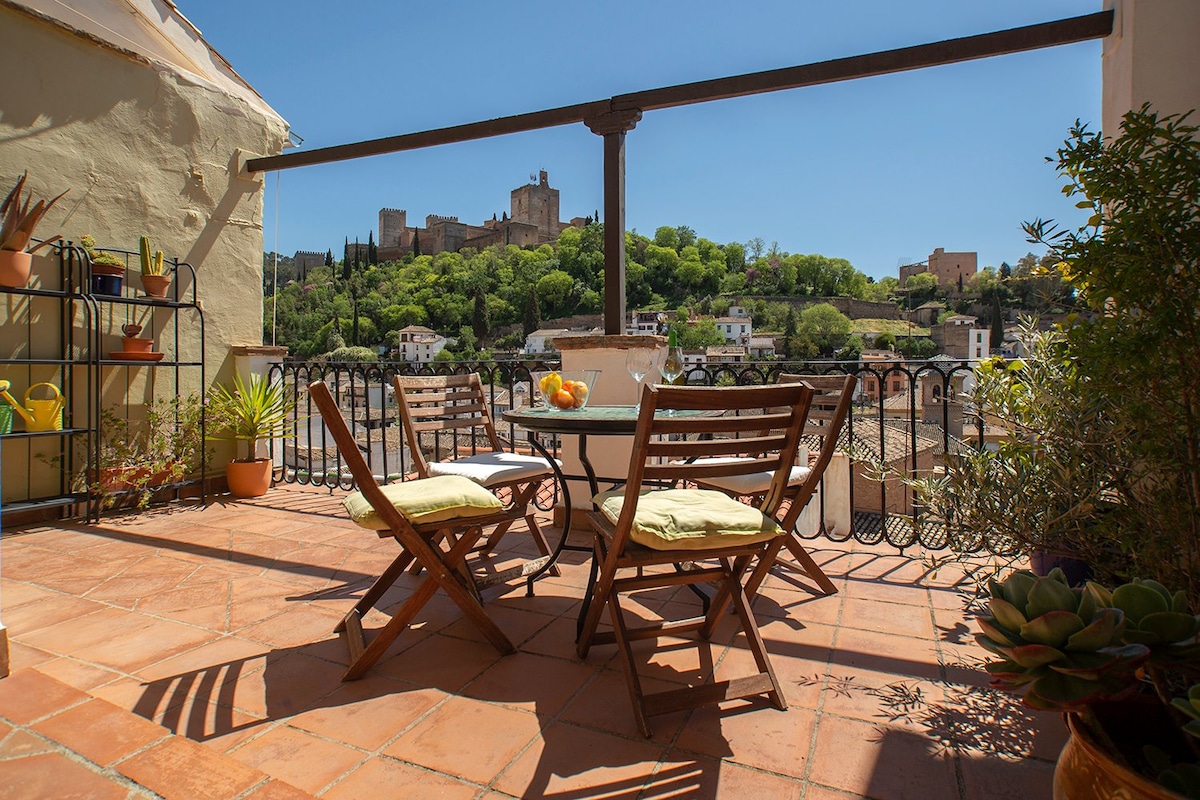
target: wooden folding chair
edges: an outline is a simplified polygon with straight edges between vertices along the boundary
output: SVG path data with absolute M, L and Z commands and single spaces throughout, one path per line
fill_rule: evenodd
M 456 475 L 466 477 L 492 492 L 509 490 L 507 514 L 475 549 L 484 554 L 491 553 L 515 521 L 523 519 L 542 558 L 527 561 L 518 568 L 475 580 L 480 588 L 519 576 L 524 577 L 542 566 L 551 555 L 551 550 L 536 520 L 534 502 L 540 486 L 554 475 L 549 463 L 540 456 L 515 453 L 506 448 L 496 430 L 481 380 L 477 373 L 462 375 L 426 376 L 398 376 L 394 378 L 395 393 L 416 472 L 421 477 Z M 449 452 L 429 458 L 425 453 L 430 440 L 447 431 L 453 434 Z M 468 455 L 460 456 L 458 445 L 463 437 L 467 442 Z M 558 566 L 553 566 L 550 573 L 559 576 Z
M 588 515 L 595 531 L 594 548 L 599 571 L 585 598 L 586 609 L 577 646 L 578 655 L 585 659 L 592 644 L 617 643 L 639 730 L 650 736 L 647 717 L 724 700 L 765 695 L 776 708 L 786 709 L 786 702 L 765 651 L 742 584 L 752 564 L 750 579 L 769 567 L 787 537 L 773 516 L 785 498 L 787 468 L 794 460 L 813 390 L 802 384 L 726 388 L 647 386 L 643 392 L 628 481 L 625 487 L 595 496 L 596 511 Z M 634 640 L 696 632 L 701 639 L 709 639 L 732 600 L 759 672 L 752 675 L 653 694 L 643 694 L 630 643 Z M 628 627 L 619 595 L 650 589 L 719 581 L 717 593 L 707 612 L 693 618 Z M 718 476 L 749 474 L 772 470 L 777 476 L 758 509 L 711 489 L 663 488 Z M 666 409 L 724 411 L 723 415 L 663 414 Z M 607 606 L 613 630 L 597 631 L 600 617 Z M 721 459 L 718 463 L 692 463 L 699 456 Z M 682 566 L 699 558 L 705 562 L 685 570 Z
M 472 482 L 457 476 L 434 477 L 381 487 L 376 481 L 346 424 L 327 385 L 320 380 L 309 384 L 309 392 L 358 487 L 358 492 L 345 499 L 348 511 L 358 524 L 376 531 L 381 538 L 391 536 L 403 549 L 335 629 L 346 639 L 351 660 L 342 680 L 357 680 L 373 665 L 440 587 L 500 653 L 514 653 L 513 644 L 486 614 L 473 588 L 459 576 L 458 568 L 485 528 L 508 518 L 502 503 L 491 494 Z M 368 645 L 362 627 L 362 618 L 414 561 L 424 568 L 427 576 Z M 448 552 L 443 552 L 436 542 L 445 537 L 458 539 Z
M 827 594 L 837 593 L 837 588 L 807 551 L 795 530 L 796 523 L 821 484 L 827 467 L 836 451 L 839 434 L 849 413 L 857 378 L 851 375 L 805 375 L 784 373 L 779 376 L 779 384 L 804 382 L 814 390 L 803 438 L 818 442 L 816 452 L 811 454 L 807 464 L 790 466 L 788 473 L 789 498 L 781 510 L 781 526 L 790 533 L 784 545 L 795 560 L 794 567 L 813 581 Z M 775 476 L 771 471 L 742 475 L 700 479 L 698 485 L 719 490 L 733 496 L 760 499 L 768 492 Z M 747 595 L 753 598 L 768 571 L 764 570 L 746 584 Z

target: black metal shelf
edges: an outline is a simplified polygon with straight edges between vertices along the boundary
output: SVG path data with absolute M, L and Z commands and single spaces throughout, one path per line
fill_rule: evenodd
M 65 436 L 85 434 L 89 433 L 92 429 L 85 427 L 73 427 L 59 430 L 39 431 L 22 431 L 14 430 L 7 434 L 0 435 L 0 439 L 24 439 L 47 436 Z
M 111 303 L 115 305 L 140 306 L 177 309 L 193 307 L 198 304 L 188 301 L 180 301 L 163 298 L 141 297 L 119 297 L 114 295 L 96 294 L 89 294 L 93 301 Z
M 67 507 L 88 502 L 89 497 L 86 492 L 75 492 L 66 494 L 6 503 L 0 509 L 0 513 L 6 515 L 41 509 Z
M 0 363 L 16 366 L 37 366 L 48 365 L 52 366 L 74 364 L 86 364 L 92 361 L 84 356 L 73 358 L 14 358 L 0 359 Z
M 103 366 L 148 367 L 194 367 L 203 366 L 202 362 L 196 361 L 171 361 L 164 359 L 156 361 L 101 358 L 98 363 Z
M 38 297 L 49 297 L 61 299 L 81 297 L 80 293 L 71 289 L 63 290 L 35 289 L 27 287 L 0 287 L 0 293 L 5 293 L 19 295 Z

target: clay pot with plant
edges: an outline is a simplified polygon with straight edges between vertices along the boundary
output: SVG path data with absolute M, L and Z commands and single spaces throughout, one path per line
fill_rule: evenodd
M 56 235 L 30 246 L 35 229 L 46 214 L 66 192 L 62 193 L 49 201 L 40 200 L 33 204 L 32 190 L 27 197 L 21 196 L 28 176 L 25 172 L 0 206 L 0 279 L 0 286 L 19 288 L 27 286 L 32 266 L 32 255 L 38 250 L 61 239 L 61 235 Z
M 226 477 L 230 492 L 236 497 L 256 497 L 266 493 L 271 484 L 273 463 L 270 458 L 257 456 L 259 442 L 270 439 L 285 438 L 291 434 L 286 427 L 294 421 L 295 399 L 289 395 L 282 381 L 270 381 L 258 375 L 251 375 L 248 384 L 235 374 L 231 388 L 219 384 L 215 389 L 210 405 L 211 429 L 217 433 L 210 438 L 246 442 L 247 454 L 244 458 L 236 457 L 228 462 Z
M 159 250 L 151 254 L 149 237 L 141 236 L 139 240 L 139 246 L 142 284 L 147 296 L 154 298 L 166 298 L 168 289 L 171 283 L 171 277 L 165 274 L 164 256 L 163 251 Z
M 97 249 L 95 240 L 90 234 L 86 234 L 79 240 L 88 258 L 91 280 L 90 289 L 93 294 L 120 296 L 126 270 L 126 262 L 114 253 Z

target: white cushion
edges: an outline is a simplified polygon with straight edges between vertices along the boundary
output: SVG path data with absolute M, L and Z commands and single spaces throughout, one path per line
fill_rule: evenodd
M 429 463 L 429 476 L 448 475 L 456 475 L 466 477 L 482 486 L 487 487 L 533 478 L 552 469 L 545 458 L 519 454 L 499 452 L 490 452 L 478 454 L 452 461 Z
M 733 495 L 758 495 L 766 493 L 769 489 L 774 476 L 773 471 L 763 471 L 755 473 L 709 477 L 698 479 L 703 485 L 716 487 Z M 792 466 L 788 482 L 789 487 L 799 486 L 808 478 L 812 470 L 806 466 Z M 698 458 L 693 465 L 710 465 L 752 460 L 747 458 L 733 457 Z

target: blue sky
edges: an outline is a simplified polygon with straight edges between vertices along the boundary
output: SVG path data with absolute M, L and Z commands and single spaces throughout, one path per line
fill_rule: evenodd
M 897 264 L 925 259 L 936 247 L 979 252 L 980 266 L 1012 262 L 1030 250 L 1019 225 L 1038 216 L 1082 223 L 1045 156 L 1053 155 L 1075 119 L 1100 127 L 1101 43 L 1093 41 L 1025 54 L 647 113 L 627 139 L 627 227 L 651 236 L 658 225 L 688 225 L 719 244 L 760 237 L 786 251 L 842 257 L 875 278 L 897 273 Z M 881 0 L 734 2 L 707 0 L 628 0 L 416 3 L 370 0 L 337 5 L 311 0 L 179 0 L 180 10 L 286 120 L 309 149 L 524 113 L 667 85 L 810 63 L 1092 13 L 1101 10 L 1101 0 L 1010 0 L 1000 3 L 925 0 L 907 4 Z M 410 224 L 422 224 L 427 214 L 452 215 L 475 224 L 509 209 L 509 193 L 542 168 L 561 192 L 562 217 L 587 216 L 602 206 L 602 140 L 579 125 L 272 173 L 266 181 L 265 249 L 339 251 L 344 238 L 367 240 L 381 207 L 406 208 Z

